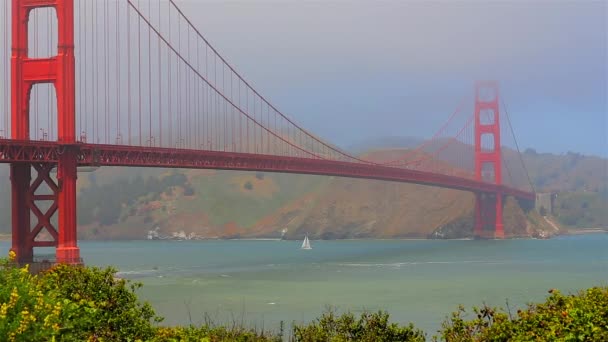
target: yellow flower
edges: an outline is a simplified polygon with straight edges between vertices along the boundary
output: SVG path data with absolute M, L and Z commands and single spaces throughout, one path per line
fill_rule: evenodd
M 12 261 L 14 261 L 15 260 L 17 255 L 16 254 L 13 250 L 11 250 L 8 255 L 9 256 L 9 260 Z
M 7 314 L 8 308 L 8 304 L 6 303 L 2 303 L 4 304 L 0 305 L 0 319 L 5 319 Z
M 29 275 L 29 264 L 26 264 L 20 271 L 22 275 L 26 276 Z
M 61 312 L 61 305 L 58 303 L 56 303 L 53 309 L 52 314 L 55 316 L 59 316 Z
M 14 287 L 11 292 L 10 297 L 9 303 L 9 307 L 13 307 L 16 305 L 18 298 L 19 300 L 19 295 L 17 287 Z

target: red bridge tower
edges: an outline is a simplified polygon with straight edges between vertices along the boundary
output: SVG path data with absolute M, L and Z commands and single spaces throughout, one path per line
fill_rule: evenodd
M 33 162 L 11 163 L 12 207 L 12 250 L 16 253 L 18 262 L 32 262 L 34 247 L 56 247 L 57 262 L 68 263 L 81 263 L 76 234 L 76 197 L 77 155 L 75 147 L 75 68 L 74 45 L 74 13 L 73 0 L 12 0 L 12 34 L 11 83 L 12 87 L 11 138 L 17 140 L 30 140 L 30 94 L 34 84 L 49 83 L 54 86 L 57 98 L 58 141 L 62 151 L 57 164 Z M 47 58 L 28 58 L 28 26 L 30 14 L 35 8 L 54 8 L 57 16 L 58 30 L 58 55 Z M 44 214 L 38 204 L 43 201 L 52 202 Z M 58 230 L 53 225 L 51 219 L 57 210 L 59 215 L 58 220 Z M 51 194 L 39 194 L 43 183 L 50 189 Z M 51 170 L 57 166 L 57 183 L 51 178 Z M 36 172 L 36 177 L 32 183 L 32 167 Z
M 498 83 L 491 81 L 477 82 L 475 89 L 475 134 L 475 180 L 495 183 L 497 185 L 502 185 L 502 162 L 500 132 L 499 99 L 499 92 Z M 475 222 L 474 233 L 476 237 L 484 237 L 483 231 L 486 226 L 491 226 L 495 229 L 494 238 L 504 238 L 503 211 L 503 193 L 497 192 L 495 193 L 476 193 L 475 216 Z

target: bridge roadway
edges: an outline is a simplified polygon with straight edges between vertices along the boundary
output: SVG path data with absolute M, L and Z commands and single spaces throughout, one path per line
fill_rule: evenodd
M 499 193 L 520 199 L 533 201 L 536 197 L 534 193 L 502 185 L 476 181 L 467 178 L 402 168 L 384 166 L 372 163 L 359 163 L 330 160 L 246 153 L 184 149 L 79 143 L 75 144 L 64 144 L 48 141 L 30 141 L 6 139 L 0 139 L 0 163 L 57 163 L 59 155 L 68 149 L 74 149 L 77 155 L 78 166 L 108 166 L 207 169 L 257 171 L 332 176 L 402 182 L 481 193 Z

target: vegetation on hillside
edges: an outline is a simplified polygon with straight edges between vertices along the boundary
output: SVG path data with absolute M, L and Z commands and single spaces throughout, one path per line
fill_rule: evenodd
M 532 149 L 527 149 L 522 155 L 524 163 L 537 190 L 543 192 L 592 192 L 599 193 L 608 190 L 608 160 L 601 158 L 592 156 L 588 156 L 578 153 L 570 152 L 560 155 L 545 153 L 538 153 Z
M 100 185 L 96 183 L 96 177 L 90 177 L 90 186 L 82 189 L 80 193 L 78 202 L 79 210 L 78 222 L 81 226 L 97 222 L 102 226 L 106 226 L 118 223 L 121 219 L 124 220 L 125 215 L 129 215 L 129 212 L 124 213 L 124 209 L 129 209 L 140 200 L 144 203 L 160 199 L 161 194 L 171 192 L 173 187 L 182 187 L 185 193 L 194 194 L 194 190 L 183 173 L 179 172 L 172 172 L 158 177 L 151 176 L 146 179 L 138 175 L 132 179 L 121 179 L 111 183 Z
M 6 259 L 0 259 L 0 336 L 7 341 L 279 341 L 286 339 L 293 341 L 425 341 L 425 334 L 411 324 L 403 325 L 390 322 L 386 312 L 365 312 L 358 317 L 350 313 L 338 314 L 331 310 L 309 323 L 294 323 L 291 331 L 285 333 L 283 324 L 274 331 L 258 331 L 239 326 L 229 328 L 215 325 L 165 327 L 150 305 L 139 301 L 135 291 L 142 285 L 115 278 L 115 270 L 76 266 L 59 265 L 38 275 L 30 275 L 27 266 L 19 268 Z M 472 309 L 472 315 L 462 307 L 445 319 L 434 341 L 522 341 L 526 340 L 608 341 L 608 288 L 592 288 L 573 295 L 565 295 L 553 289 L 545 302 L 530 305 L 516 313 L 486 306 Z
M 584 228 L 599 228 L 601 227 L 608 228 L 608 191 L 604 191 L 600 193 L 589 192 L 573 193 L 566 193 L 558 194 L 554 203 L 554 213 L 560 223 L 566 226 Z

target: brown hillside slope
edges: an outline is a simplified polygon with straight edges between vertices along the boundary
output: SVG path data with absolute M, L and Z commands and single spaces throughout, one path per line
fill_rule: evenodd
M 297 237 L 307 233 L 316 238 L 370 238 L 425 237 L 439 227 L 471 212 L 473 196 L 463 192 L 409 184 L 399 184 L 377 181 L 365 181 L 345 179 L 334 179 L 318 196 L 313 207 L 301 221 L 300 225 L 287 234 L 291 237 Z
M 279 227 L 286 228 L 286 238 L 300 238 L 307 234 L 313 238 L 329 239 L 356 238 L 421 238 L 432 237 L 463 238 L 472 236 L 474 196 L 467 192 L 410 184 L 340 178 L 332 178 L 321 189 L 307 194 L 265 217 L 249 231 L 250 236 L 267 233 Z M 537 231 L 547 228 L 529 220 L 528 216 L 513 199 L 509 199 L 505 206 L 505 234 L 510 237 L 538 235 Z M 364 157 L 371 161 L 391 160 L 401 157 L 406 151 L 397 149 L 370 152 Z M 466 171 L 451 169 L 447 163 L 439 161 L 434 164 L 434 169 L 453 174 L 463 176 Z M 491 227 L 487 227 L 489 236 L 491 236 Z

